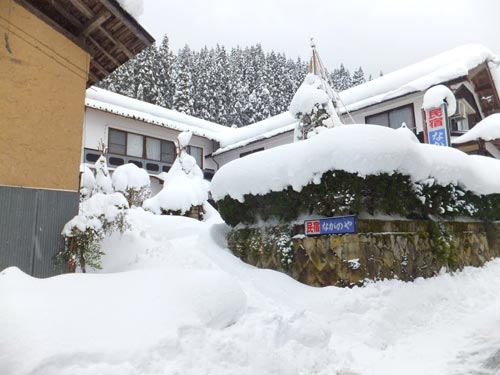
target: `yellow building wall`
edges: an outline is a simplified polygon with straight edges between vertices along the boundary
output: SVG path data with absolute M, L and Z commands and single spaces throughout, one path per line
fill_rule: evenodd
M 0 0 L 0 185 L 31 187 L 74 191 L 78 190 L 85 94 L 90 55 L 60 33 L 12 0 Z

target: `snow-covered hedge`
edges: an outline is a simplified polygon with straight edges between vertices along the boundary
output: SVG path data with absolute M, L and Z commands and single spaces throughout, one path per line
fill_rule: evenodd
M 278 218 L 285 221 L 293 220 L 302 214 L 336 215 L 341 214 L 375 213 L 394 214 L 410 217 L 426 217 L 431 214 L 449 217 L 460 215 L 489 219 L 500 219 L 500 161 L 480 156 L 469 156 L 455 149 L 421 144 L 412 139 L 407 129 L 396 130 L 372 125 L 352 125 L 326 130 L 318 137 L 256 153 L 229 163 L 221 168 L 214 177 L 211 187 L 212 195 L 218 202 L 221 215 L 231 226 L 241 222 L 252 223 L 259 219 Z

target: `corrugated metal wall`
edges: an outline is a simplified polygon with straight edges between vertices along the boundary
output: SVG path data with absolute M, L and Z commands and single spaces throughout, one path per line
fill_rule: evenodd
M 78 213 L 78 192 L 70 192 L 0 186 L 0 270 L 10 266 L 16 266 L 25 272 L 37 277 L 46 277 L 62 273 L 63 269 L 54 269 L 52 258 L 64 245 L 60 234 L 65 223 Z

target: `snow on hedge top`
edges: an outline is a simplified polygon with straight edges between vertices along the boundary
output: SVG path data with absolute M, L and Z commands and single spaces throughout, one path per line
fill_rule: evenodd
M 416 182 L 433 178 L 438 184 L 445 185 L 453 183 L 478 194 L 500 193 L 500 161 L 484 157 L 474 158 L 456 149 L 417 143 L 411 140 L 404 132 L 376 125 L 350 125 L 325 130 L 317 137 L 298 142 L 277 147 L 234 160 L 222 167 L 215 175 L 211 184 L 211 191 L 214 199 L 219 200 L 228 195 L 242 202 L 245 194 L 262 195 L 272 191 L 281 191 L 289 186 L 298 191 L 311 182 L 319 182 L 323 174 L 330 170 L 342 170 L 363 176 L 397 172 L 408 175 Z
M 102 89 L 94 86 L 86 90 L 86 97 L 85 106 L 130 118 L 165 127 L 180 131 L 192 131 L 193 134 L 214 140 L 221 141 L 225 134 L 235 130 L 221 125 L 158 106 Z
M 500 114 L 494 114 L 487 117 L 475 125 L 473 128 L 463 135 L 453 140 L 453 144 L 460 144 L 481 139 L 485 141 L 489 141 L 497 139 L 500 139 Z
M 141 0 L 118 0 L 118 2 L 123 9 L 124 9 L 131 15 L 135 18 L 139 17 L 143 12 L 143 1 Z
M 416 91 L 423 91 L 434 85 L 467 75 L 469 71 L 487 60 L 491 69 L 491 62 L 498 62 L 499 58 L 484 46 L 476 44 L 469 44 L 445 52 L 435 56 L 373 80 L 341 92 L 339 95 L 349 111 L 353 111 Z M 500 75 L 497 80 L 500 80 Z
M 447 115 L 451 116 L 455 114 L 457 107 L 456 99 L 452 91 L 447 87 L 443 85 L 438 85 L 428 89 L 424 96 L 422 109 L 428 110 L 440 107 L 443 103 L 447 103 Z
M 124 192 L 128 189 L 141 189 L 150 186 L 150 179 L 148 174 L 145 169 L 140 168 L 135 165 L 131 163 L 127 163 L 116 168 L 112 176 L 113 185 L 116 191 L 120 191 Z

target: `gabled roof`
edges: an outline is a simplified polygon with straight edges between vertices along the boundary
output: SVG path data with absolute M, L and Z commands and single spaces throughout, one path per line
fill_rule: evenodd
M 87 87 L 106 77 L 118 67 L 126 62 L 154 42 L 154 38 L 115 0 L 17 0 L 17 2 L 91 54 L 92 58 L 90 65 Z
M 193 134 L 220 142 L 225 137 L 227 133 L 231 133 L 235 130 L 221 125 L 155 105 L 131 98 L 106 90 L 95 87 L 87 88 L 85 103 L 86 107 L 92 108 L 114 114 L 179 131 L 192 131 Z
M 346 107 L 339 110 L 352 112 L 357 110 L 411 93 L 423 91 L 434 85 L 447 82 L 458 78 L 467 76 L 471 70 L 484 63 L 490 64 L 490 68 L 496 68 L 500 61 L 499 57 L 483 46 L 478 44 L 468 44 L 445 52 L 360 85 L 338 93 Z M 498 91 L 500 88 L 500 72 L 495 79 Z

